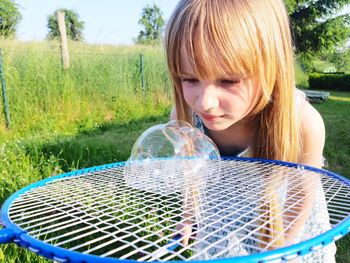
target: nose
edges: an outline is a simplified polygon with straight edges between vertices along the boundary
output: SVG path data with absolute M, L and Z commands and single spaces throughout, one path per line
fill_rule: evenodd
M 219 106 L 219 102 L 218 91 L 216 85 L 213 83 L 208 82 L 205 82 L 201 83 L 201 86 L 197 95 L 196 101 L 198 110 L 206 112 L 210 112 L 211 110 L 216 108 Z

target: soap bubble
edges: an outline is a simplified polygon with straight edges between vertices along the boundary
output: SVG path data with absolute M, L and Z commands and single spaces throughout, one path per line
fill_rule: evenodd
M 137 140 L 133 146 L 129 160 L 129 162 L 140 161 L 145 161 L 149 159 L 172 157 L 194 157 L 206 159 L 220 159 L 220 155 L 216 146 L 209 137 L 204 134 L 198 129 L 193 127 L 188 123 L 184 121 L 171 121 L 165 124 L 158 124 L 146 130 Z
M 165 124 L 158 124 L 146 130 L 136 141 L 132 149 L 130 158 L 127 161 L 124 168 L 124 175 L 128 185 L 138 189 L 154 192 L 165 195 L 167 195 L 174 191 L 181 191 L 185 184 L 195 180 L 202 182 L 206 182 L 209 174 L 216 172 L 210 161 L 220 161 L 220 155 L 216 146 L 213 141 L 199 130 L 193 127 L 188 123 L 184 121 L 171 121 Z

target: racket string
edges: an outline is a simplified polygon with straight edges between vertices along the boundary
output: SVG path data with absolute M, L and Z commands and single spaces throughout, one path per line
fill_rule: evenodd
M 329 227 L 342 221 L 350 214 L 349 188 L 338 180 L 306 170 L 301 171 L 296 168 L 256 162 L 227 161 L 216 163 L 219 172 L 215 174 L 212 169 L 202 178 L 207 178 L 205 184 L 194 182 L 196 189 L 192 194 L 194 207 L 184 205 L 180 186 L 185 184 L 178 166 L 170 178 L 180 180 L 155 186 L 156 181 L 149 181 L 141 176 L 142 182 L 136 187 L 127 184 L 123 176 L 123 166 L 64 178 L 27 192 L 13 203 L 10 210 L 11 220 L 33 236 L 48 243 L 84 253 L 123 259 L 135 259 L 143 261 L 191 260 L 221 258 L 232 256 L 245 255 L 266 251 L 273 246 L 275 240 L 284 235 L 301 216 L 298 212 L 302 206 L 302 202 L 309 197 L 302 192 L 306 189 L 314 193 L 315 198 L 324 198 L 324 205 L 329 210 L 319 223 L 329 220 Z M 192 236 L 188 245 L 183 247 L 180 239 L 174 243 L 174 236 L 179 234 L 175 227 L 185 220 L 189 213 L 192 223 Z M 275 218 L 283 218 L 283 230 L 273 229 L 268 222 Z M 276 202 L 281 209 L 272 215 L 268 204 L 277 196 Z M 172 250 L 167 249 L 176 243 L 177 247 Z M 319 233 L 311 233 L 307 238 L 311 238 Z M 169 192 L 169 185 L 175 187 Z M 316 205 L 310 213 L 315 213 Z M 327 231 L 325 226 L 320 232 Z

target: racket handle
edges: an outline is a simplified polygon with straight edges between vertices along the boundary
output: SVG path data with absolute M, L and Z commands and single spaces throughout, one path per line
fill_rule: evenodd
M 15 236 L 13 231 L 8 229 L 0 229 L 0 244 L 8 243 L 12 242 L 12 241 Z

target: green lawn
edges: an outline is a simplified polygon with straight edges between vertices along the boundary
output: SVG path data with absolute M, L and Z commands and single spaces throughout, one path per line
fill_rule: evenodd
M 0 199 L 1 203 L 13 192 L 28 184 L 49 176 L 74 169 L 125 160 L 128 158 L 132 144 L 145 129 L 158 123 L 167 122 L 169 109 L 164 109 L 163 113 L 148 117 L 144 117 L 126 122 L 113 123 L 113 122 L 102 123 L 88 129 L 81 129 L 78 133 L 65 135 L 63 133 L 39 139 L 31 139 L 25 138 L 9 141 L 0 146 L 0 161 L 1 165 L 0 182 Z M 314 104 L 323 116 L 327 130 L 326 145 L 324 154 L 329 163 L 329 170 L 336 172 L 350 178 L 350 93 L 331 92 L 331 97 L 323 103 Z M 17 248 L 13 245 L 1 245 L 0 250 L 0 262 L 45 262 L 47 261 L 25 250 Z M 350 238 L 348 236 L 337 242 L 337 262 L 344 263 L 350 263 Z
M 26 185 L 55 174 L 79 168 L 125 160 L 129 157 L 131 148 L 136 139 L 140 136 L 143 131 L 152 126 L 157 124 L 166 122 L 170 113 L 167 111 L 162 115 L 152 116 L 121 124 L 111 124 L 101 125 L 90 131 L 85 130 L 76 136 L 58 136 L 52 139 L 46 139 L 39 142 L 37 139 L 20 142 L 16 141 L 3 146 L 0 150 L 0 163 L 2 163 L 0 186 L 0 198 L 1 204 L 12 193 Z M 19 263 L 31 262 L 36 262 L 40 263 L 49 261 L 35 254 L 11 244 L 0 246 L 0 262 Z
M 325 103 L 314 104 L 314 105 L 323 117 L 326 129 L 326 142 L 324 154 L 329 164 L 329 170 L 334 171 L 349 178 L 350 178 L 350 103 L 350 92 L 332 92 L 329 98 Z
M 326 128 L 326 142 L 324 154 L 329 164 L 328 170 L 333 171 L 350 179 L 350 92 L 331 92 L 331 95 L 325 103 L 314 104 L 321 114 L 323 116 Z M 337 255 L 336 260 L 340 263 L 350 263 L 350 236 L 348 235 L 337 242 Z

